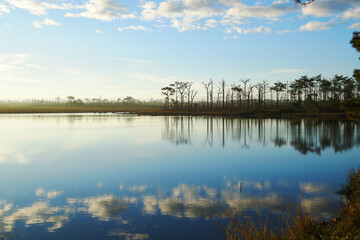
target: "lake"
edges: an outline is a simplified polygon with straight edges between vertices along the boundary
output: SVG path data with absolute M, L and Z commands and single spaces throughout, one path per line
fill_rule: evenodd
M 342 120 L 298 119 L 294 120 L 274 119 L 246 119 L 211 117 L 185 117 L 145 116 L 114 114 L 15 114 L 0 115 L 0 236 L 11 239 L 224 239 L 218 225 L 226 225 L 228 217 L 238 211 L 251 215 L 267 215 L 275 219 L 279 216 L 299 210 L 325 220 L 336 216 L 341 206 L 341 200 L 336 192 L 345 181 L 345 172 L 352 167 L 357 168 L 360 164 L 360 123 Z

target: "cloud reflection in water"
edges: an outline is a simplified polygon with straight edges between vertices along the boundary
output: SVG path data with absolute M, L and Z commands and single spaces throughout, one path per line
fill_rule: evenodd
M 46 191 L 42 188 L 38 188 L 34 194 L 38 197 L 44 197 L 49 200 L 36 201 L 32 205 L 18 208 L 6 201 L 0 201 L 0 215 L 3 227 L 6 232 L 12 231 L 17 220 L 25 220 L 25 227 L 38 224 L 46 224 L 48 232 L 53 232 L 62 227 L 78 214 L 85 214 L 103 222 L 114 221 L 121 225 L 131 225 L 132 221 L 126 220 L 126 211 L 132 205 L 146 215 L 165 215 L 180 218 L 187 218 L 191 219 L 200 218 L 210 219 L 215 218 L 225 218 L 238 211 L 269 209 L 274 213 L 283 213 L 286 200 L 283 196 L 271 191 L 271 181 L 255 182 L 233 178 L 229 179 L 225 177 L 223 187 L 217 188 L 206 186 L 182 184 L 154 195 L 157 190 L 146 186 L 147 191 L 143 192 L 139 185 L 128 188 L 128 191 L 120 191 L 125 196 L 121 197 L 110 194 L 81 198 L 67 198 L 64 205 L 56 206 L 51 206 L 52 196 L 63 194 L 63 191 Z M 299 193 L 304 192 L 307 196 L 300 195 L 295 205 L 306 213 L 329 218 L 334 216 L 334 211 L 338 206 L 338 200 L 327 185 L 308 182 L 297 184 Z M 110 231 L 110 235 L 126 239 L 148 239 L 150 234 L 128 232 L 121 229 Z

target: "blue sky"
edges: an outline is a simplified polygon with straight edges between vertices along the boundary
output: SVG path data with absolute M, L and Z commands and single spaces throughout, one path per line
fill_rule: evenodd
M 138 0 L 0 0 L 0 99 L 63 98 L 70 95 L 80 98 L 92 98 L 99 97 L 111 99 L 122 98 L 129 95 L 141 100 L 160 99 L 161 88 L 175 81 L 187 81 L 194 82 L 194 88 L 199 90 L 198 96 L 199 100 L 205 95 L 200 83 L 211 78 L 217 83 L 223 78 L 229 83 L 240 83 L 239 79 L 250 78 L 253 84 L 265 80 L 271 82 L 293 80 L 303 75 L 312 75 L 322 74 L 326 77 L 331 77 L 335 74 L 351 76 L 353 69 L 359 66 L 358 55 L 349 43 L 353 31 L 360 29 L 360 0 L 318 0 L 306 6 L 296 5 L 291 0 L 265 1 L 217 0 L 162 0 L 158 1 Z

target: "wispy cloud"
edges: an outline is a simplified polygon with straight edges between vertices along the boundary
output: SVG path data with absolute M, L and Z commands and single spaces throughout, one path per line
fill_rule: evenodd
M 104 32 L 98 29 L 94 31 L 99 34 L 103 34 Z
M 273 30 L 270 27 L 260 26 L 259 27 L 250 29 L 246 29 L 239 27 L 233 27 L 232 29 L 236 31 L 237 33 L 241 34 L 258 33 L 269 33 Z
M 151 31 L 151 29 L 145 27 L 140 25 L 135 25 L 137 26 L 129 26 L 124 28 L 124 29 L 138 31 Z
M 274 74 L 282 74 L 297 73 L 306 72 L 309 70 L 303 69 L 272 69 L 270 72 Z
M 278 34 L 283 34 L 296 32 L 298 30 L 293 30 L 286 29 L 278 31 Z
M 322 31 L 331 29 L 335 24 L 334 22 L 330 21 L 331 22 L 327 22 L 311 21 L 313 22 L 309 22 L 299 28 L 299 31 Z
M 36 28 L 42 28 L 44 26 L 61 26 L 61 23 L 60 23 L 48 18 L 45 19 L 45 20 L 41 22 L 39 21 L 35 21 L 33 22 L 33 26 Z
M 17 69 L 21 68 L 25 68 L 42 69 L 42 67 L 33 63 L 32 64 L 29 60 L 29 55 L 23 54 L 0 54 L 0 70 L 3 71 L 8 71 Z
M 110 57 L 107 59 L 114 61 L 120 61 L 133 63 L 140 64 L 147 64 L 145 65 L 152 64 L 157 63 L 157 62 L 153 60 L 143 59 L 123 58 L 125 57 Z
M 358 23 L 355 23 L 349 26 L 348 28 L 351 29 L 360 29 L 360 22 L 356 22 Z
M 5 13 L 10 13 L 10 11 L 5 5 L 0 3 L 0 16 L 1 16 Z
M 40 16 L 42 15 L 46 15 L 48 14 L 47 10 L 69 10 L 74 8 L 78 8 L 80 6 L 75 6 L 70 3 L 64 3 L 58 4 L 51 2 L 47 2 L 39 0 L 4 0 L 9 3 L 12 7 L 22 9 L 29 11 L 31 14 Z
M 215 28 L 216 27 L 218 23 L 217 20 L 213 19 L 208 19 L 205 23 L 205 27 L 211 28 Z
M 343 19 L 350 19 L 359 20 L 360 18 L 360 7 L 356 7 L 358 8 L 353 8 L 349 9 L 343 13 Z
M 69 13 L 69 12 L 65 14 L 65 17 L 71 17 L 80 18 L 78 17 L 86 18 L 95 19 L 103 21 L 112 21 L 119 18 L 123 17 L 126 18 L 130 18 L 124 13 L 127 11 L 126 7 L 116 1 L 112 0 L 89 0 L 89 1 L 82 5 L 82 8 L 86 10 L 80 13 Z
M 316 1 L 311 4 L 307 5 L 306 7 L 300 8 L 303 10 L 301 10 L 304 15 L 308 15 L 318 17 L 326 17 L 335 16 L 340 14 L 340 15 L 344 12 L 350 10 L 348 9 L 354 8 L 359 6 L 359 1 L 357 0 L 340 0 L 342 1 L 334 0 L 322 0 L 320 1 Z

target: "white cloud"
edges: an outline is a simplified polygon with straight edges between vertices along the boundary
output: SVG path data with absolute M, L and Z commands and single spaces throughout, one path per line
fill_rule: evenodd
M 52 9 L 52 10 L 56 9 L 63 10 L 68 10 L 79 7 L 75 6 L 69 3 L 65 3 L 59 4 L 45 2 L 38 0 L 4 0 L 6 1 L 12 6 L 18 8 L 26 10 L 35 15 L 47 15 L 47 10 Z
M 348 10 L 343 13 L 343 18 L 346 19 L 352 19 L 359 20 L 360 18 L 360 7 L 356 7 L 358 8 L 353 8 Z
M 205 26 L 209 28 L 215 28 L 217 25 L 217 21 L 214 19 L 210 19 L 205 22 Z
M 67 13 L 66 12 L 65 17 L 80 17 L 100 20 L 103 21 L 112 21 L 119 18 L 130 18 L 134 16 L 132 15 L 127 15 L 123 14 L 128 10 L 125 7 L 114 0 L 90 0 L 82 6 L 85 10 L 84 12 L 78 13 Z
M 244 28 L 234 26 L 233 28 L 232 26 L 232 29 L 237 31 L 237 33 L 241 34 L 258 33 L 269 33 L 273 30 L 270 27 L 260 26 L 256 28 L 248 29 L 242 29 Z
M 177 1 L 167 0 L 169 1 L 164 1 L 157 4 L 152 1 L 143 2 L 141 6 L 142 10 L 141 14 L 143 19 L 148 20 L 153 20 L 157 18 L 167 18 L 171 19 L 178 18 L 195 18 L 200 19 L 220 14 L 223 10 L 219 8 L 214 7 L 211 3 L 217 3 L 217 1 L 190 0 L 185 0 Z
M 171 26 L 177 29 L 178 29 L 179 32 L 188 31 L 190 30 L 201 29 L 201 27 L 198 23 L 198 20 L 197 20 L 190 18 L 184 18 L 180 20 L 176 19 L 173 19 L 171 20 L 172 24 Z
M 300 31 L 322 31 L 331 29 L 334 25 L 334 23 L 332 22 L 324 22 L 315 21 L 311 22 L 308 22 L 308 23 L 304 25 L 299 28 Z
M 278 31 L 279 34 L 292 33 L 296 31 L 297 30 L 293 30 L 285 29 L 286 30 L 282 30 Z
M 0 3 L 0 16 L 4 15 L 2 14 L 5 13 L 10 13 L 10 10 L 4 5 Z
M 36 28 L 42 28 L 44 26 L 61 26 L 61 23 L 60 23 L 48 18 L 45 19 L 45 20 L 41 22 L 37 21 L 35 21 L 33 22 L 33 26 Z
M 274 1 L 271 5 L 267 6 L 263 6 L 259 5 L 251 6 L 245 4 L 239 3 L 234 4 L 230 9 L 226 11 L 226 17 L 231 18 L 241 19 L 248 18 L 264 18 L 276 20 L 277 18 L 287 14 L 288 13 L 296 11 L 296 7 L 292 1 L 283 1 Z
M 3 55 L 5 54 L 0 54 L 0 70 L 4 71 L 5 70 L 9 70 L 17 68 L 19 66 L 24 65 L 28 57 L 28 55 L 24 54 L 11 54 Z
M 141 17 L 143 20 L 150 21 L 154 20 L 158 21 L 169 20 L 171 26 L 177 29 L 181 32 L 190 30 L 199 29 L 203 28 L 199 25 L 199 20 L 210 17 L 215 16 L 219 16 L 225 11 L 220 8 L 217 8 L 213 6 L 217 1 L 190 0 L 185 0 L 177 1 L 167 0 L 169 1 L 163 1 L 158 4 L 152 1 L 143 2 L 141 6 L 142 10 L 141 13 Z M 212 23 L 210 21 L 208 24 Z
M 341 18 L 342 20 L 360 19 L 360 8 L 358 0 L 323 0 L 315 1 L 305 7 L 297 5 L 291 0 L 256 1 L 250 5 L 240 0 L 165 0 L 155 1 L 141 0 L 136 9 L 129 12 L 122 2 L 122 0 L 84 0 L 82 5 L 71 4 L 75 1 L 67 0 L 1 0 L 6 2 L 9 6 L 0 3 L 0 15 L 10 12 L 10 9 L 18 8 L 26 10 L 35 15 L 47 15 L 49 10 L 65 10 L 65 17 L 97 19 L 103 21 L 112 21 L 118 19 L 137 19 L 140 21 L 149 21 L 153 22 L 154 26 L 165 27 L 172 27 L 181 32 L 193 30 L 204 30 L 221 26 L 230 29 L 236 26 L 236 31 L 241 34 L 265 32 L 266 33 L 272 32 L 269 26 L 275 21 L 282 20 L 283 17 L 295 12 L 303 16 L 328 17 L 335 17 L 331 21 Z M 298 30 L 303 31 L 329 30 L 334 24 L 314 21 L 303 26 Z M 151 27 L 145 27 L 141 25 L 133 25 L 126 27 L 118 27 L 119 31 L 127 30 L 146 31 L 151 31 Z M 33 22 L 34 27 L 39 28 L 46 26 L 62 25 L 48 18 L 44 22 L 38 21 Z M 250 22 L 258 24 L 250 27 L 241 27 L 239 26 Z M 293 32 L 296 30 L 279 30 L 279 34 Z M 352 24 L 349 28 L 356 29 L 357 25 Z M 96 33 L 102 34 L 102 30 L 96 29 Z M 75 8 L 77 12 L 73 11 Z
M 244 22 L 239 20 L 240 19 L 228 18 L 224 18 L 220 21 L 221 25 L 226 26 L 239 25 L 244 24 Z
M 258 3 L 252 6 L 245 4 L 237 0 L 213 0 L 209 1 L 199 0 L 166 0 L 159 3 L 152 1 L 144 1 L 141 5 L 141 19 L 148 21 L 158 21 L 163 23 L 167 21 L 169 22 L 170 26 L 175 28 L 180 32 L 192 30 L 213 28 L 219 23 L 225 26 L 231 26 L 243 24 L 246 20 L 251 18 L 260 19 L 265 19 L 278 20 L 278 18 L 292 12 L 298 11 L 299 8 L 290 0 L 280 0 L 274 1 L 269 5 Z
M 356 22 L 358 23 L 355 23 L 349 26 L 348 28 L 351 29 L 360 29 L 360 22 Z
M 225 33 L 228 34 L 232 34 L 232 30 L 229 28 L 225 30 Z
M 322 0 L 320 1 L 316 1 L 302 8 L 302 13 L 305 15 L 309 15 L 319 17 L 324 17 L 335 16 L 335 15 L 348 10 L 359 5 L 359 1 L 357 0 L 340 0 L 342 1 L 336 0 Z
M 129 26 L 124 28 L 128 30 L 141 31 L 151 31 L 151 29 L 145 27 L 140 25 L 135 25 L 137 26 Z
M 151 2 L 143 2 L 143 4 L 141 6 L 142 10 L 141 14 L 143 19 L 147 20 L 148 21 L 156 19 L 157 15 L 156 12 L 156 8 L 157 6 L 155 2 L 149 1 Z

